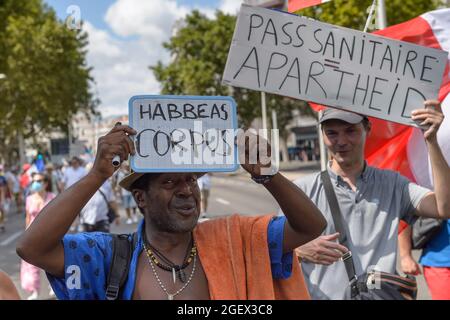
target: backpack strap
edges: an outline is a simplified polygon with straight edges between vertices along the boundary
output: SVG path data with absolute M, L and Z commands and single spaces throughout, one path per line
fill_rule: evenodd
M 137 243 L 137 232 L 132 233 L 132 241 L 128 241 L 129 235 L 125 234 L 112 234 L 113 246 L 112 258 L 106 284 L 106 300 L 117 300 L 119 297 L 119 293 L 123 287 L 127 279 L 133 251 Z

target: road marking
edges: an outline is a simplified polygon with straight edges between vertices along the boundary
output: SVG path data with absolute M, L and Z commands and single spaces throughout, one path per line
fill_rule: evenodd
M 16 239 L 22 234 L 22 231 L 18 231 L 6 239 L 2 242 L 1 241 L 0 246 L 6 246 L 13 242 Z
M 216 198 L 215 200 L 220 203 L 226 205 L 230 205 L 230 202 L 221 198 Z

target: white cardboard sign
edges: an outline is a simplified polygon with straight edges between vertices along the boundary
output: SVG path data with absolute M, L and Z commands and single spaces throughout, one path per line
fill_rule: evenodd
M 383 119 L 417 127 L 416 123 L 410 119 L 411 110 L 423 108 L 423 100 L 437 98 L 448 54 L 444 51 L 386 38 L 324 23 L 284 12 L 242 5 L 238 18 L 223 78 L 225 84 L 262 91 L 314 102 Z
M 130 126 L 136 130 L 137 134 L 133 137 L 136 149 L 136 155 L 131 158 L 131 168 L 137 172 L 194 172 L 233 171 L 238 168 L 237 153 L 234 142 L 234 138 L 237 127 L 237 118 L 235 101 L 230 97 L 178 96 L 149 96 L 133 96 L 129 102 L 129 118 Z

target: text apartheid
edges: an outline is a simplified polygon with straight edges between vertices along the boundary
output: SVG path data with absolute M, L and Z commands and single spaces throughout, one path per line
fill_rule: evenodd
M 131 160 L 132 167 L 136 172 L 193 171 L 234 171 L 238 165 L 234 142 L 234 134 L 236 127 L 236 110 L 234 100 L 228 97 L 154 96 L 137 96 L 130 99 L 129 108 L 130 124 L 137 132 L 135 138 L 136 154 Z
M 411 111 L 423 107 L 423 100 L 437 98 L 448 54 L 444 51 L 415 45 L 328 24 L 282 12 L 243 5 L 239 15 L 223 78 L 225 84 L 269 92 L 322 104 L 409 125 L 418 126 L 410 118 Z

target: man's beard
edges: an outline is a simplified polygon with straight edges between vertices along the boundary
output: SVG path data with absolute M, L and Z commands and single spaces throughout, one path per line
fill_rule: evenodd
M 198 220 L 198 215 L 196 219 L 192 219 L 190 224 L 189 221 L 185 221 L 175 220 L 177 219 L 168 215 L 155 215 L 149 214 L 148 218 L 151 224 L 155 226 L 156 229 L 163 232 L 174 233 L 184 233 L 193 231 L 193 230 L 197 224 Z

